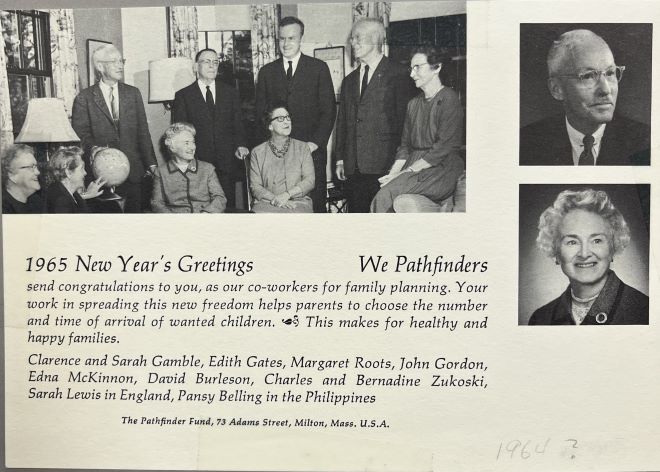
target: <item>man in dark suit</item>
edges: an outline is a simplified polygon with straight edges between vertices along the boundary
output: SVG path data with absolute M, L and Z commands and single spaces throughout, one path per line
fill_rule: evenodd
M 520 165 L 650 165 L 650 131 L 648 126 L 629 119 L 615 113 L 619 82 L 626 67 L 616 65 L 610 48 L 602 38 L 588 30 L 573 30 L 563 34 L 552 45 L 547 58 L 549 76 L 548 85 L 553 98 L 562 103 L 564 110 L 563 115 L 545 119 L 522 128 L 520 134 Z
M 156 161 L 141 94 L 138 88 L 122 83 L 124 60 L 120 52 L 115 46 L 109 44 L 100 47 L 93 52 L 92 58 L 95 69 L 100 76 L 100 81 L 84 90 L 75 98 L 72 111 L 72 126 L 80 138 L 87 166 L 91 165 L 91 149 L 98 146 L 120 149 L 129 158 L 130 170 L 127 181 L 117 187 L 116 193 L 125 198 L 124 213 L 139 213 L 143 211 L 144 192 L 143 179 L 147 173 L 153 173 L 156 167 Z
M 351 43 L 354 54 L 361 66 L 345 77 L 342 83 L 336 134 L 336 175 L 341 180 L 346 180 L 345 189 L 349 213 L 369 213 L 371 201 L 380 188 L 379 178 L 386 174 L 393 164 L 396 150 L 400 143 L 407 105 L 415 90 L 405 67 L 388 59 L 382 52 L 386 29 L 378 19 L 366 18 L 355 22 L 351 34 Z
M 244 181 L 244 169 L 241 160 L 248 155 L 238 93 L 235 89 L 216 79 L 219 63 L 216 51 L 212 49 L 205 49 L 198 52 L 195 59 L 196 63 L 198 81 L 176 92 L 172 113 L 172 122 L 184 122 L 193 125 L 196 131 L 196 158 L 214 165 L 227 200 L 227 207 L 231 209 L 236 208 L 236 184 Z
M 286 17 L 280 21 L 279 38 L 280 51 L 283 57 L 266 65 L 259 70 L 256 95 L 256 106 L 257 116 L 261 123 L 261 127 L 264 131 L 269 123 L 263 123 L 263 113 L 272 105 L 278 103 L 286 104 L 292 121 L 291 137 L 306 142 L 312 153 L 315 171 L 315 186 L 310 196 L 313 202 L 314 212 L 326 212 L 326 188 L 327 144 L 334 125 L 336 114 L 335 94 L 328 66 L 322 61 L 305 55 L 300 52 L 301 40 L 304 33 L 304 25 L 298 18 Z

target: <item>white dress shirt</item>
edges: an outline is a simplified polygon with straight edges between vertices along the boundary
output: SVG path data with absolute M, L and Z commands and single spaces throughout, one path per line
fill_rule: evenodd
M 367 79 L 367 83 L 370 82 L 376 69 L 380 63 L 384 55 L 379 53 L 373 60 L 365 63 L 369 66 L 369 73 Z M 360 69 L 359 92 L 362 93 L 362 83 L 364 75 L 366 69 L 363 66 L 366 64 L 363 62 L 361 62 Z
M 197 83 L 203 96 L 205 101 L 206 101 L 207 84 L 200 80 L 198 80 Z M 214 102 L 214 104 L 217 104 L 216 90 L 216 86 L 215 81 L 208 85 L 208 86 L 212 94 Z
M 288 62 L 291 61 L 292 63 L 292 76 L 296 74 L 295 73 L 297 66 L 301 56 L 301 52 L 299 51 L 296 56 L 290 59 L 288 59 L 284 57 L 282 57 L 283 61 L 283 65 L 285 74 L 285 76 L 289 66 Z
M 99 85 L 105 101 L 108 109 L 112 117 L 111 93 L 114 89 L 114 95 L 116 103 L 116 109 L 119 113 L 119 98 L 118 83 L 116 83 L 112 86 L 106 84 L 103 80 L 99 80 Z M 119 115 L 115 118 L 119 120 Z
M 584 150 L 584 145 L 583 140 L 585 135 L 571 126 L 566 118 L 566 126 L 572 149 L 573 162 L 575 166 L 579 165 L 579 158 Z M 603 123 L 599 127 L 592 135 L 594 139 L 594 143 L 592 149 L 592 153 L 594 157 L 594 162 L 596 165 L 601 145 L 602 138 L 607 124 Z

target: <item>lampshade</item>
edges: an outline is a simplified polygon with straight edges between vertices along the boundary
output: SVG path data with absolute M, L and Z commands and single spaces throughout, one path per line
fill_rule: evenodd
M 56 98 L 34 98 L 29 100 L 27 113 L 24 123 L 18 136 L 14 141 L 18 143 L 40 143 L 67 142 L 80 141 L 80 139 L 72 128 L 66 113 L 63 100 Z
M 191 59 L 182 57 L 175 57 L 156 60 L 149 62 L 149 102 L 171 101 L 174 100 L 175 92 L 191 84 L 195 79 L 193 72 L 193 62 Z

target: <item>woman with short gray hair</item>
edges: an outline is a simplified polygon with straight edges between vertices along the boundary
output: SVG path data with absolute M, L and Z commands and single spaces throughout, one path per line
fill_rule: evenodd
M 16 144 L 8 147 L 2 155 L 2 206 L 3 214 L 41 213 L 43 209 L 43 203 L 39 191 L 41 187 L 39 180 L 40 172 L 32 148 L 22 144 Z
M 591 189 L 567 190 L 560 193 L 553 204 L 542 213 L 538 226 L 539 232 L 536 240 L 538 248 L 548 256 L 554 258 L 556 263 L 569 280 L 569 286 L 561 296 L 535 311 L 529 321 L 529 325 L 586 325 L 609 324 L 648 324 L 648 296 L 622 282 L 610 267 L 616 255 L 623 251 L 630 241 L 630 231 L 622 215 L 605 192 Z
M 168 161 L 159 165 L 154 177 L 154 184 L 151 204 L 153 212 L 166 213 L 220 213 L 224 211 L 226 206 L 226 199 L 213 165 L 207 162 L 200 161 L 195 158 L 196 145 L 195 140 L 196 131 L 192 125 L 185 123 L 174 123 L 168 127 L 164 134 L 164 143 L 168 151 Z

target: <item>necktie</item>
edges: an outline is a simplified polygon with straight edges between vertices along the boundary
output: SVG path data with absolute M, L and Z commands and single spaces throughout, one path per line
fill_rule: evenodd
M 206 86 L 206 101 L 209 112 L 212 116 L 214 113 L 214 102 L 213 95 L 210 89 L 210 86 Z
M 362 80 L 360 96 L 360 98 L 362 98 L 364 94 L 367 87 L 368 83 L 369 65 L 365 65 L 364 68 L 364 72 Z
M 595 141 L 593 135 L 585 135 L 583 139 L 584 149 L 579 158 L 578 165 L 594 165 L 595 161 L 593 151 L 593 146 Z
M 111 89 L 110 101 L 112 117 L 115 122 L 119 121 L 119 115 L 118 102 L 115 95 L 115 89 L 113 86 Z
M 288 61 L 288 67 L 286 72 L 287 80 L 287 81 L 291 81 L 293 73 L 292 66 L 292 61 Z

